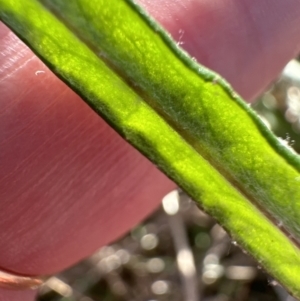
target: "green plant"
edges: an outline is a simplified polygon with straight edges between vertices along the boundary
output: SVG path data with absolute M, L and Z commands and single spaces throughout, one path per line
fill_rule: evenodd
M 58 1 L 14 0 L 0 0 L 0 18 L 20 36 L 48 65 L 62 79 L 83 97 L 92 108 L 104 118 L 128 141 L 143 153 L 180 186 L 207 212 L 216 218 L 239 244 L 253 256 L 296 297 L 300 297 L 300 263 L 297 239 L 300 235 L 299 218 L 299 179 L 300 161 L 298 157 L 278 141 L 253 112 L 239 97 L 221 77 L 196 63 L 173 42 L 166 33 L 137 6 L 128 0 L 92 1 L 83 0 L 71 1 Z

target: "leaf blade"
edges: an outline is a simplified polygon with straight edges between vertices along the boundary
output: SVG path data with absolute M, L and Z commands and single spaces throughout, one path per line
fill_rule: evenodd
M 115 1 L 113 5 L 108 5 L 103 1 L 96 6 L 91 2 L 84 0 L 73 1 L 43 0 L 44 3 L 55 9 L 68 24 L 77 29 L 79 36 L 90 44 L 96 53 L 101 53 L 130 83 L 139 94 L 161 115 L 204 157 L 216 168 L 242 193 L 258 205 L 262 206 L 294 235 L 300 239 L 300 198 L 299 179 L 300 162 L 299 157 L 286 150 L 253 113 L 219 76 L 195 64 L 170 41 L 153 22 L 144 16 L 145 22 L 139 22 L 140 17 L 131 1 Z M 284 190 L 273 183 L 287 183 Z M 279 170 L 274 173 L 274 165 Z M 132 9 L 127 9 L 129 5 Z
M 82 95 L 96 111 L 106 118 L 129 141 L 144 153 L 164 171 L 171 178 L 178 183 L 209 213 L 219 220 L 224 227 L 229 230 L 233 238 L 261 262 L 265 268 L 284 284 L 294 295 L 300 297 L 300 289 L 298 284 L 300 279 L 300 261 L 299 251 L 280 230 L 275 227 L 258 209 L 227 181 L 224 177 L 199 154 L 199 150 L 193 144 L 195 139 L 183 139 L 180 135 L 187 133 L 176 128 L 172 122 L 164 120 L 160 115 L 167 117 L 162 113 L 158 114 L 141 96 L 145 96 L 131 87 L 103 61 L 98 58 L 93 51 L 72 34 L 67 28 L 36 1 L 32 0 L 17 1 L 13 0 L 0 0 L 0 17 L 13 29 L 51 66 L 54 71 Z M 181 117 L 178 107 L 175 111 L 178 121 Z M 202 82 L 207 83 L 203 74 L 203 78 L 197 79 Z M 214 75 L 206 75 L 212 80 Z M 189 67 L 182 63 L 183 68 Z M 209 80 L 209 84 L 216 84 Z M 177 87 L 172 84 L 172 89 Z M 207 93 L 211 93 L 209 88 Z M 132 8 L 129 4 L 128 9 Z

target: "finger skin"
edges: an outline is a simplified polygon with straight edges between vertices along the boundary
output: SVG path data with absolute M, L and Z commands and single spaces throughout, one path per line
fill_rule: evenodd
M 1 97 L 0 138 L 1 149 L 0 158 L 0 197 L 2 204 L 0 215 L 0 240 L 1 246 L 0 267 L 23 274 L 49 274 L 59 271 L 90 254 L 102 245 L 110 242 L 123 234 L 157 207 L 163 195 L 175 186 L 141 155 L 124 141 L 83 103 L 81 99 L 61 82 L 11 33 L 2 25 L 0 29 L 0 93 Z M 201 0 L 172 0 L 168 1 L 144 0 L 143 5 L 200 62 L 216 70 L 226 77 L 242 95 L 249 99 L 261 91 L 299 49 L 300 25 L 300 2 L 296 0 L 277 1 L 273 0 Z

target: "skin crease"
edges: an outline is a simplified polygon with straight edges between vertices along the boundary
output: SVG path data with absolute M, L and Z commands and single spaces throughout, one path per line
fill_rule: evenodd
M 2 203 L 0 214 L 0 267 L 18 273 L 31 275 L 52 274 L 69 266 L 89 255 L 101 246 L 118 238 L 152 212 L 159 204 L 162 196 L 176 186 L 141 155 L 125 142 L 90 109 L 80 98 L 58 79 L 4 25 L 0 25 L 0 93 L 1 97 L 0 138 L 1 149 L 0 158 L 0 198 Z M 138 1 L 200 62 L 217 71 L 227 78 L 242 96 L 250 100 L 264 89 L 283 67 L 300 50 L 300 2 L 296 0 L 145 0 Z M 0 301 L 13 300 L 29 301 L 34 297 L 32 292 L 15 292 L 0 290 Z

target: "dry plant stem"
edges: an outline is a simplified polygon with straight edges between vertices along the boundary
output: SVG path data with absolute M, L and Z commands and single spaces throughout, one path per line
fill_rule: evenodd
M 3 288 L 13 290 L 18 290 L 35 289 L 39 287 L 39 286 L 43 284 L 43 282 L 42 278 L 38 277 L 34 277 L 24 276 L 13 274 L 8 272 L 0 271 L 0 287 Z
M 168 195 L 172 194 L 176 195 L 175 200 L 173 198 L 173 202 L 178 202 L 178 210 L 175 214 L 170 214 L 166 209 L 165 211 L 167 215 L 171 234 L 173 240 L 174 246 L 176 253 L 176 258 L 178 271 L 181 279 L 184 299 L 190 301 L 196 301 L 201 299 L 198 292 L 197 277 L 197 273 L 193 253 L 189 244 L 185 226 L 183 218 L 180 211 L 181 197 L 178 190 L 170 193 Z

